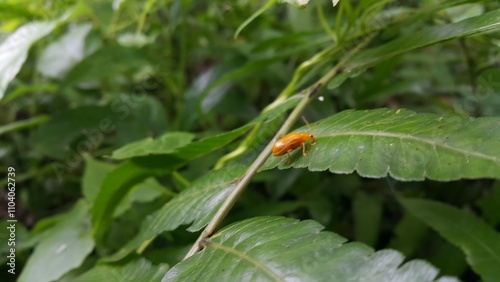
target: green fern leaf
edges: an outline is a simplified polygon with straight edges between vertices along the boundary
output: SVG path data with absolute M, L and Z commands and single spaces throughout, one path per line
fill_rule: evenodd
M 314 134 L 318 143 L 314 146 L 307 145 L 308 157 L 303 157 L 299 149 L 292 153 L 289 162 L 283 162 L 281 157 L 270 157 L 260 170 L 269 169 L 277 166 L 282 169 L 307 167 L 310 171 L 321 171 L 328 170 L 334 173 L 351 173 L 355 171 L 364 177 L 379 178 L 389 175 L 398 180 L 422 180 L 426 178 L 444 181 L 454 180 L 462 178 L 500 178 L 500 119 L 496 117 L 468 118 L 421 113 L 405 110 L 376 109 L 363 111 L 348 110 L 319 121 Z M 304 128 L 297 131 L 308 131 Z
M 402 254 L 393 250 L 383 250 L 375 252 L 367 245 L 357 242 L 346 243 L 347 240 L 334 233 L 322 231 L 323 226 L 312 220 L 299 221 L 295 219 L 279 217 L 258 217 L 238 222 L 225 228 L 204 242 L 205 249 L 171 268 L 161 281 L 223 281 L 340 281 L 344 282 L 357 281 L 459 281 L 450 277 L 445 277 L 435 280 L 439 271 L 428 263 L 420 260 L 409 261 L 403 264 L 404 258 Z

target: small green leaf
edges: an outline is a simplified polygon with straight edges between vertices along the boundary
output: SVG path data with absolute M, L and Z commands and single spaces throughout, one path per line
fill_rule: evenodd
M 234 39 L 236 39 L 241 31 L 255 19 L 260 15 L 269 9 L 273 7 L 276 1 L 277 0 L 268 0 L 265 5 L 263 5 L 260 9 L 255 12 L 240 25 L 237 29 L 234 35 Z
M 466 4 L 455 6 L 450 7 L 445 10 L 446 14 L 451 18 L 452 22 L 458 22 L 471 17 L 478 16 L 484 13 L 484 6 L 478 3 L 476 4 Z
M 144 156 L 151 155 L 172 154 L 178 158 L 186 161 L 194 159 L 211 152 L 226 145 L 246 132 L 253 126 L 253 122 L 231 131 L 207 137 L 195 142 L 190 142 L 194 137 L 194 135 L 190 133 L 178 132 L 167 133 L 158 139 L 147 138 L 127 145 L 113 152 L 112 158 L 117 159 L 121 159 Z
M 94 242 L 91 235 L 90 223 L 88 215 L 89 209 L 84 201 L 79 201 L 70 212 L 58 218 L 57 223 L 44 233 L 33 253 L 29 258 L 18 280 L 20 282 L 28 281 L 47 282 L 56 280 L 72 269 L 79 267 L 86 257 L 94 248 Z
M 143 257 L 129 262 L 126 264 L 115 264 L 101 263 L 96 266 L 75 279 L 74 282 L 94 282 L 98 281 L 117 282 L 144 282 L 159 281 L 164 274 L 168 269 L 168 265 L 162 264 L 158 265 L 154 265 Z
M 150 202 L 158 198 L 163 195 L 169 196 L 171 198 L 176 194 L 160 184 L 155 178 L 149 178 L 134 186 L 128 193 L 120 202 L 113 213 L 113 217 L 117 217 L 122 215 L 128 210 L 133 207 L 133 203 L 143 203 Z
M 26 24 L 19 28 L 0 43 L 0 99 L 3 97 L 9 83 L 18 73 L 27 57 L 30 48 L 32 44 L 49 34 L 57 25 L 60 21 L 52 21 L 50 22 L 35 22 Z
M 303 157 L 300 149 L 292 152 L 289 164 L 282 162 L 282 157 L 271 156 L 260 170 L 273 168 L 279 165 L 280 168 L 298 168 L 307 167 L 312 171 L 328 170 L 334 173 L 350 173 L 357 171 L 362 177 L 379 178 L 389 175 L 400 180 L 422 180 L 426 178 L 443 181 L 464 178 L 500 178 L 500 117 L 464 118 L 454 116 L 441 116 L 434 114 L 422 114 L 407 110 L 374 109 L 376 110 L 356 111 L 348 110 L 319 121 L 314 134 L 318 143 L 314 146 L 307 144 L 308 157 Z M 307 131 L 303 128 L 297 131 Z
M 220 206 L 235 186 L 247 167 L 238 165 L 236 166 L 229 166 L 216 171 L 213 171 L 195 181 L 188 187 L 144 221 L 137 236 L 109 260 L 111 260 L 122 257 L 140 246 L 142 243 L 163 232 L 173 230 L 184 224 L 191 224 L 188 230 L 193 232 L 199 230 L 205 226 L 212 218 Z
M 411 213 L 433 229 L 450 242 L 461 248 L 466 255 L 469 264 L 477 274 L 481 276 L 482 281 L 489 282 L 497 281 L 500 276 L 500 234 L 480 219 L 469 213 L 445 204 L 428 200 L 412 199 L 400 199 L 401 204 Z
M 178 148 L 183 147 L 190 143 L 195 136 L 194 134 L 186 132 L 169 132 L 156 139 L 148 138 L 131 143 L 124 146 L 114 151 L 111 157 L 118 160 L 134 157 L 151 155 L 168 154 L 174 152 Z
M 191 160 L 195 159 L 222 147 L 228 144 L 245 133 L 255 124 L 250 123 L 245 125 L 234 130 L 212 136 L 204 138 L 196 142 L 193 142 L 181 148 L 177 149 L 174 155 L 185 160 Z
M 70 25 L 67 32 L 57 40 L 53 42 L 45 48 L 37 62 L 36 69 L 46 77 L 58 79 L 64 76 L 70 68 L 83 59 L 84 55 L 84 50 L 85 38 L 93 26 L 89 23 L 78 25 Z
M 334 233 L 322 231 L 323 226 L 312 220 L 299 221 L 295 219 L 279 217 L 257 217 L 232 224 L 201 243 L 206 247 L 200 252 L 174 266 L 167 272 L 162 281 L 187 281 L 191 280 L 218 281 L 338 281 L 346 282 L 355 281 L 435 281 L 439 270 L 424 261 L 415 260 L 403 263 L 405 258 L 398 252 L 393 250 L 383 250 L 375 252 L 369 247 L 361 243 L 346 243 L 347 240 Z M 459 281 L 448 277 L 436 281 Z
M 105 178 L 107 174 L 116 168 L 116 165 L 109 163 L 95 160 L 95 159 L 88 155 L 84 155 L 85 163 L 85 169 L 84 174 L 82 178 L 82 192 L 86 200 L 93 205 L 94 201 L 98 194 L 101 187 L 102 182 Z

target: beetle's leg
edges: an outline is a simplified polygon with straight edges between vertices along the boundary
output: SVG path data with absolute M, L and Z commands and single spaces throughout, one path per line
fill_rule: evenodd
M 303 142 L 302 145 L 302 150 L 303 156 L 307 156 L 307 154 L 305 150 L 306 149 L 305 142 Z
M 285 164 L 289 164 L 291 161 L 291 157 L 290 152 L 294 151 L 290 149 L 288 151 L 287 149 L 286 155 L 286 159 L 285 156 L 282 160 Z
M 287 155 L 282 158 L 282 162 L 285 164 L 289 164 L 290 162 L 290 156 L 288 152 L 285 154 Z

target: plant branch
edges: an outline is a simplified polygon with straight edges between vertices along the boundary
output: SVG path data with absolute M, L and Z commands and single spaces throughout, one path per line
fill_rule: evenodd
M 200 235 L 184 259 L 186 259 L 193 255 L 202 249 L 201 243 L 215 232 L 216 229 L 225 217 L 258 169 L 266 160 L 269 156 L 276 141 L 290 131 L 293 125 L 300 116 L 309 103 L 315 96 L 321 88 L 329 82 L 349 60 L 365 46 L 366 46 L 373 36 L 369 36 L 349 52 L 341 61 L 319 80 L 311 86 L 303 91 L 303 95 L 304 95 L 299 103 L 294 109 L 273 138 L 251 165 L 228 197 L 224 202 L 212 219 Z
M 228 197 L 219 209 L 205 229 L 202 232 L 197 240 L 184 259 L 185 259 L 193 255 L 201 249 L 200 243 L 213 234 L 215 230 L 227 214 L 251 179 L 261 165 L 265 162 L 269 155 L 275 142 L 282 136 L 289 131 L 298 117 L 305 108 L 310 100 L 310 97 L 314 94 L 311 90 L 310 93 L 305 95 L 286 121 L 271 141 L 259 155 L 246 172 Z

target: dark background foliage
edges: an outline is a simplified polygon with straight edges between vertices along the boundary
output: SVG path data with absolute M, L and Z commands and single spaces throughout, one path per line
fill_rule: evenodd
M 131 155 L 117 158 L 117 149 L 144 139 L 158 140 L 166 133 L 186 132 L 151 148 L 169 154 L 191 142 L 231 131 L 252 121 L 283 92 L 297 93 L 322 77 L 356 46 L 369 37 L 373 37 L 366 48 L 376 48 L 402 38 L 409 44 L 421 32 L 500 9 L 498 1 L 343 1 L 335 8 L 330 1 L 316 1 L 300 9 L 293 5 L 276 4 L 248 23 L 235 38 L 235 31 L 266 3 L 260 1 L 94 1 L 8 1 L 0 5 L 0 45 L 14 31 L 27 23 L 58 21 L 57 26 L 32 45 L 20 70 L 10 82 L 0 103 L 0 167 L 6 172 L 8 166 L 16 169 L 17 266 L 19 274 L 46 231 L 69 212 L 82 215 L 82 222 L 90 223 L 90 212 L 99 202 L 101 182 L 116 167 L 123 169 L 107 181 L 118 183 L 124 175 L 139 173 L 127 158 L 140 156 L 134 148 Z M 314 220 L 349 240 L 362 242 L 377 250 L 391 248 L 402 252 L 409 259 L 425 259 L 440 270 L 440 275 L 454 275 L 465 281 L 479 281 L 479 275 L 472 270 L 462 250 L 402 206 L 398 198 L 420 198 L 438 201 L 476 215 L 498 232 L 500 228 L 500 185 L 498 180 L 480 178 L 441 182 L 430 180 L 408 182 L 386 177 L 377 179 L 360 177 L 356 173 L 338 174 L 300 169 L 272 169 L 258 173 L 224 221 L 223 225 L 262 215 L 281 215 L 292 218 Z M 332 80 L 309 105 L 303 114 L 311 123 L 347 109 L 404 108 L 420 113 L 432 113 L 454 117 L 498 117 L 500 113 L 500 32 L 494 30 L 426 45 L 399 53 L 352 71 L 347 77 Z M 126 198 L 116 203 L 117 209 L 103 212 L 114 214 L 94 250 L 90 245 L 82 263 L 61 274 L 58 281 L 69 281 L 97 266 L 96 262 L 121 250 L 137 233 L 144 219 L 219 164 L 222 157 L 240 146 L 248 127 L 198 156 L 188 157 L 187 151 L 166 159 L 142 159 L 149 167 L 147 181 L 124 183 Z M 176 265 L 198 237 L 182 227 L 161 233 L 141 253 L 125 256 L 120 262 L 124 265 L 139 255 L 149 279 L 161 279 L 168 268 L 153 268 L 161 264 Z M 286 112 L 274 109 L 274 116 L 268 119 L 243 154 L 228 163 L 250 164 L 286 118 Z M 337 46 L 298 74 L 302 63 L 333 46 Z M 2 282 L 13 277 L 7 273 L 6 247 L 2 242 Z M 7 207 L 7 189 L 0 189 L 1 207 Z M 286 90 L 295 76 L 298 80 L 292 89 Z M 90 206 L 76 208 L 83 198 Z M 6 175 L 0 181 L 5 188 L 8 181 Z M 0 216 L 7 219 L 6 209 L 2 208 Z M 154 166 L 156 160 L 165 166 Z

